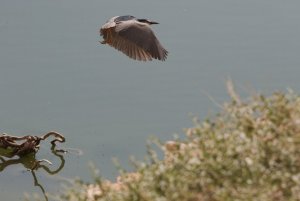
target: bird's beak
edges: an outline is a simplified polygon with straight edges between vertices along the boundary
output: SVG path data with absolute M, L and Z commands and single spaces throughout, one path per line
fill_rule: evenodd
M 150 24 L 160 24 L 158 22 L 147 20 L 149 19 L 136 19 L 140 22 Z
M 149 21 L 150 24 L 160 24 L 157 22 L 153 21 Z

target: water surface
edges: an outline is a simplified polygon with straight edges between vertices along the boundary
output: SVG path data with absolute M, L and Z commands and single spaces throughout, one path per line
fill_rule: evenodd
M 91 160 L 95 163 L 104 177 L 113 179 L 117 174 L 111 161 L 111 157 L 117 157 L 125 166 L 129 156 L 133 155 L 141 159 L 145 154 L 146 139 L 153 134 L 163 140 L 172 139 L 174 133 L 182 134 L 182 129 L 192 125 L 190 112 L 202 118 L 217 111 L 217 107 L 208 97 L 207 93 L 220 103 L 228 99 L 224 83 L 229 76 L 233 79 L 242 95 L 250 94 L 253 89 L 266 94 L 288 88 L 299 91 L 300 14 L 298 9 L 300 5 L 300 1 L 290 1 L 286 2 L 278 0 L 268 1 L 254 0 L 250 1 L 228 0 L 180 1 L 174 0 L 158 1 L 118 0 L 106 1 L 92 0 L 88 1 L 72 0 L 2 0 L 0 11 L 0 131 L 16 135 L 41 135 L 49 131 L 54 130 L 65 135 L 67 142 L 61 146 L 82 149 L 83 155 L 68 154 L 64 156 L 65 162 L 64 168 L 57 174 L 51 176 L 40 168 L 35 175 L 48 193 L 60 192 L 60 185 L 64 178 L 72 178 L 79 176 L 85 179 L 90 179 L 88 164 Z M 165 62 L 156 61 L 145 63 L 132 60 L 110 47 L 99 44 L 98 28 L 111 16 L 127 14 L 150 19 L 161 23 L 153 28 L 161 42 L 171 54 Z M 34 185 L 34 178 L 21 163 L 0 171 L 0 194 L 2 200 L 22 200 L 24 192 L 41 194 L 41 188 Z M 44 142 L 36 158 L 46 158 L 54 163 L 53 169 L 59 166 L 59 160 L 49 151 L 48 142 Z

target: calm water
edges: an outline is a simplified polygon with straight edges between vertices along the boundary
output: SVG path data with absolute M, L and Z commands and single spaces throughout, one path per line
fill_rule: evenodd
M 202 118 L 218 110 L 208 97 L 207 93 L 220 103 L 228 99 L 224 84 L 228 77 L 232 78 L 243 95 L 250 94 L 253 89 L 267 94 L 272 92 L 289 88 L 299 91 L 300 59 L 300 14 L 299 9 L 300 1 L 289 1 L 275 0 L 271 1 L 255 0 L 250 1 L 230 0 L 202 0 L 180 1 L 176 0 L 130 1 L 118 0 L 103 1 L 61 0 L 1 0 L 0 11 L 0 131 L 20 136 L 26 134 L 41 135 L 51 130 L 64 134 L 68 141 L 61 146 L 75 148 L 83 150 L 83 155 L 69 154 L 64 156 L 65 166 L 59 173 L 52 176 L 42 169 L 35 172 L 37 180 L 47 192 L 60 192 L 60 185 L 64 178 L 73 178 L 79 176 L 87 180 L 91 179 L 88 164 L 92 160 L 97 166 L 104 177 L 113 179 L 117 175 L 110 158 L 117 157 L 126 166 L 130 154 L 142 159 L 145 154 L 146 139 L 154 134 L 163 140 L 172 139 L 174 133 L 182 134 L 182 129 L 192 125 L 190 112 Z M 170 54 L 166 62 L 155 61 L 147 63 L 131 60 L 114 49 L 99 44 L 98 28 L 111 16 L 127 14 L 148 18 L 161 23 L 152 27 L 164 46 L 169 50 Z M 42 195 L 42 188 L 34 185 L 34 178 L 22 163 L 9 166 L 0 172 L 0 192 L 1 200 L 22 200 L 25 192 Z M 37 159 L 46 158 L 54 163 L 51 169 L 56 170 L 61 163 L 60 158 L 50 153 L 47 142 L 43 142 Z

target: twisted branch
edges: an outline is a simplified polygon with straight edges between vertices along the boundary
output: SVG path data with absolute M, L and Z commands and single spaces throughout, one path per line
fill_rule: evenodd
M 34 136 L 28 135 L 20 137 L 10 135 L 6 134 L 5 133 L 0 136 L 0 148 L 2 148 L 6 149 L 11 148 L 12 150 L 11 157 L 16 156 L 14 155 L 22 156 L 26 154 L 34 152 L 36 153 L 38 151 L 40 142 L 42 140 L 44 140 L 52 135 L 55 139 L 51 141 L 52 146 L 56 147 L 56 142 L 60 142 L 61 143 L 65 142 L 65 137 L 57 132 L 52 131 L 40 137 L 38 136 Z

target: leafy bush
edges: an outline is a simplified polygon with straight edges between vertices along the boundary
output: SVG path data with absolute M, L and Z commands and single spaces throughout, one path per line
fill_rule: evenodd
M 193 128 L 186 129 L 186 139 L 170 141 L 165 143 L 157 143 L 164 153 L 164 160 L 159 160 L 153 150 L 149 148 L 149 157 L 151 162 L 134 162 L 136 167 L 133 173 L 123 171 L 115 183 L 98 178 L 94 184 L 85 184 L 80 182 L 66 192 L 60 199 L 69 200 L 130 201 L 140 200 L 147 201 L 228 201 L 236 200 L 257 201 L 273 201 L 300 200 L 300 97 L 291 92 L 285 93 L 275 93 L 268 97 L 257 95 L 243 102 L 229 86 L 232 101 L 223 105 L 221 112 L 213 118 L 208 119 L 202 122 L 196 122 Z

